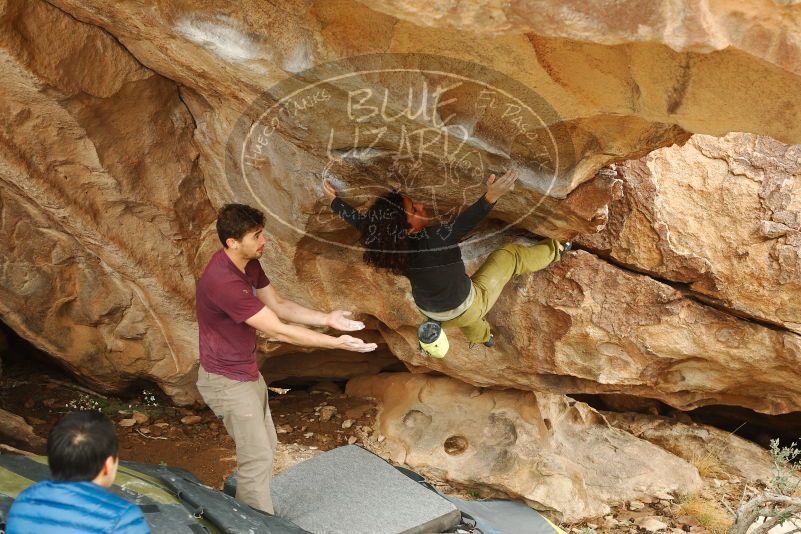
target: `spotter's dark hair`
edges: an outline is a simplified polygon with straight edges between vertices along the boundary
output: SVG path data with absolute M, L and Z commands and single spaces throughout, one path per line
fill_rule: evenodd
M 216 226 L 219 239 L 225 248 L 227 248 L 226 239 L 231 238 L 236 240 L 240 240 L 249 232 L 264 227 L 265 218 L 262 212 L 250 206 L 239 204 L 226 204 L 219 211 Z
M 58 421 L 49 432 L 47 444 L 48 462 L 52 476 L 55 480 L 69 482 L 90 481 L 99 476 L 107 457 L 118 458 L 118 440 L 114 426 L 108 418 L 96 411 L 81 411 L 67 414 Z

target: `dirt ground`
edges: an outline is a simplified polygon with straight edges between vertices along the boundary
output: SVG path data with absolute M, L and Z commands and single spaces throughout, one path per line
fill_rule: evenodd
M 167 397 L 155 388 L 145 389 L 131 396 L 101 398 L 95 394 L 86 393 L 67 375 L 36 361 L 29 360 L 6 364 L 0 383 L 0 408 L 24 417 L 38 435 L 46 437 L 48 431 L 62 414 L 79 409 L 99 409 L 116 423 L 121 459 L 155 464 L 163 463 L 189 470 L 206 484 L 219 489 L 236 466 L 235 446 L 222 424 L 207 407 L 191 409 L 173 406 Z M 285 394 L 270 392 L 270 404 L 279 440 L 276 467 L 277 472 L 319 452 L 351 443 L 363 443 L 372 432 L 376 411 L 375 404 L 370 400 L 345 396 L 336 383 L 323 383 L 308 389 L 291 389 Z M 319 414 L 323 411 L 332 416 L 329 420 Z M 10 442 L 15 446 L 26 448 L 26 444 Z M 135 424 L 126 427 L 126 420 Z
M 27 359 L 22 361 L 5 362 L 0 384 L 0 408 L 22 416 L 42 438 L 62 414 L 78 409 L 100 409 L 115 422 L 120 442 L 120 459 L 157 464 L 163 463 L 189 470 L 208 485 L 219 489 L 236 466 L 234 445 L 221 423 L 208 408 L 189 409 L 173 406 L 165 396 L 152 387 L 127 396 L 103 398 L 83 391 L 68 375 L 37 360 Z M 276 461 L 276 472 L 327 450 L 350 443 L 360 444 L 386 458 L 382 445 L 383 437 L 374 431 L 377 408 L 371 399 L 355 398 L 344 395 L 339 384 L 321 383 L 306 389 L 292 389 L 284 395 L 271 392 L 270 404 L 279 439 Z M 605 516 L 571 525 L 560 525 L 568 532 L 587 534 L 632 534 L 649 532 L 719 534 L 727 531 L 731 518 L 724 505 L 735 507 L 743 494 L 743 481 L 713 466 L 703 466 L 705 488 L 695 496 L 668 495 L 622 503 Z M 479 491 L 453 488 L 443 481 L 431 480 L 441 491 L 468 499 L 482 496 Z M 29 449 L 25 444 L 1 439 L 11 445 Z

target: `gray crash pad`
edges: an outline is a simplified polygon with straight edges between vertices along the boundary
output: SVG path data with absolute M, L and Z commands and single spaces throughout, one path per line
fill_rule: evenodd
M 358 446 L 345 446 L 321 454 L 283 471 L 273 479 L 272 492 L 276 515 L 316 534 L 428 534 L 448 531 L 460 523 L 461 514 L 454 504 L 412 480 L 376 455 Z M 226 491 L 234 491 L 230 483 Z

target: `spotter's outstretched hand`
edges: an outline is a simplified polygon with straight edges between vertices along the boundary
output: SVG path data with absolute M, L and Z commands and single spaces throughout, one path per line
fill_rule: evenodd
M 367 343 L 360 339 L 347 335 L 343 335 L 336 338 L 339 342 L 339 348 L 345 349 L 345 350 L 364 353 L 374 351 L 377 347 L 377 343 Z
M 350 319 L 353 312 L 341 310 L 334 310 L 328 314 L 326 325 L 341 331 L 355 331 L 364 329 L 365 326 L 363 322 Z

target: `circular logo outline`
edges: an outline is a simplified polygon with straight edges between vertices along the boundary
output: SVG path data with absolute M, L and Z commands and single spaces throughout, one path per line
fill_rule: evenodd
M 506 232 L 534 213 L 547 197 L 560 175 L 560 158 L 568 163 L 575 163 L 575 153 L 572 142 L 567 143 L 568 158 L 560 154 L 560 145 L 551 128 L 565 128 L 556 112 L 541 96 L 525 85 L 505 74 L 482 65 L 454 58 L 413 53 L 387 53 L 355 56 L 322 64 L 277 82 L 250 104 L 248 110 L 241 115 L 229 137 L 226 154 L 226 173 L 230 178 L 234 169 L 252 198 L 270 217 L 285 227 L 303 236 L 311 238 L 323 243 L 361 252 L 372 251 L 399 253 L 416 253 L 420 251 L 387 251 L 333 241 L 302 229 L 278 216 L 256 193 L 246 171 L 246 149 L 255 130 L 262 124 L 262 120 L 285 102 L 303 92 L 321 85 L 344 79 L 370 74 L 389 73 L 412 73 L 436 75 L 473 83 L 500 94 L 524 108 L 537 119 L 547 133 L 554 150 L 553 172 L 549 179 L 548 186 L 537 202 L 524 214 L 501 228 L 456 244 L 428 250 L 445 250 L 463 244 L 473 244 Z M 537 112 L 524 100 L 505 89 L 481 80 L 458 73 L 423 67 L 391 67 L 379 66 L 375 68 L 339 72 L 332 76 L 318 78 L 314 74 L 363 61 L 377 61 L 381 64 L 388 59 L 399 59 L 403 60 L 414 59 L 428 61 L 454 63 L 492 74 L 504 82 L 526 92 L 527 96 L 546 108 L 545 113 Z M 247 127 L 247 132 L 238 144 L 236 166 L 231 162 L 232 146 L 242 128 Z M 273 99 L 273 94 L 280 91 L 285 85 L 301 84 L 277 99 Z M 263 109 L 253 121 L 249 120 L 255 110 Z M 551 126 L 542 116 L 552 114 Z M 274 128 L 270 135 L 277 133 L 278 129 Z M 264 103 L 269 103 L 268 107 L 264 109 Z

